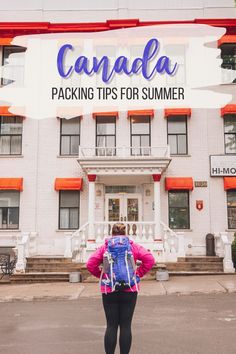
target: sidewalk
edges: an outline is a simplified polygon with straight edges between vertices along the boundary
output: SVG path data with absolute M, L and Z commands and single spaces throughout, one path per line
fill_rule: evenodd
M 75 300 L 86 297 L 100 297 L 99 288 L 98 283 L 63 283 L 52 283 L 22 284 L 16 284 L 12 285 L 0 283 L 0 302 L 31 301 L 62 300 Z M 228 293 L 232 293 L 236 292 L 236 274 L 230 275 L 198 276 L 180 276 L 170 277 L 169 281 L 162 282 L 152 281 L 143 281 L 141 284 L 140 296 L 147 296 L 180 295 Z

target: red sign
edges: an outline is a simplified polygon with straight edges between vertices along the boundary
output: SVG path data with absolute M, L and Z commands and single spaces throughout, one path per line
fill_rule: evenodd
M 203 208 L 203 200 L 197 200 L 196 203 L 196 207 L 200 212 Z

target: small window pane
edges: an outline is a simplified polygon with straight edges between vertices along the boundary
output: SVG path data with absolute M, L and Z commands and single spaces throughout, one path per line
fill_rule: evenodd
M 132 142 L 132 147 L 140 147 L 140 136 L 132 136 L 132 141 L 131 144 Z
M 79 151 L 79 135 L 75 136 L 71 136 L 71 155 L 78 155 Z
M 107 136 L 106 139 L 106 147 L 115 147 L 115 136 Z
M 18 228 L 19 220 L 19 209 L 17 208 L 9 208 L 8 211 L 8 228 L 13 229 Z
M 70 153 L 70 136 L 62 136 L 61 139 L 61 154 L 64 155 L 69 155 Z
M 70 223 L 69 227 L 72 229 L 77 229 L 79 226 L 79 219 L 78 208 L 74 209 L 70 209 Z
M 75 135 L 80 133 L 80 117 L 74 117 L 76 118 L 67 119 L 63 119 L 61 120 L 62 122 L 61 130 L 62 134 Z
M 169 117 L 167 121 L 168 127 L 168 133 L 173 134 L 186 134 L 186 116 L 171 116 L 173 117 Z
M 60 228 L 63 229 L 68 229 L 69 227 L 69 209 L 62 209 L 61 207 L 60 212 Z
M 170 207 L 187 207 L 188 205 L 188 192 L 182 191 L 184 192 L 169 192 L 169 203 Z
M 11 139 L 11 154 L 21 154 L 21 150 L 22 136 L 12 136 Z
M 147 136 L 143 135 L 142 137 L 141 135 L 141 146 L 144 147 L 149 147 L 150 145 L 150 139 L 149 135 Z
M 170 208 L 169 213 L 170 224 L 170 228 L 177 229 L 184 229 L 189 228 L 189 222 L 188 213 L 188 209 L 186 208 Z
M 236 207 L 236 190 L 232 190 L 234 191 L 227 191 L 227 205 L 232 207 Z
M 187 152 L 187 139 L 186 135 L 178 135 L 178 154 L 186 154 Z
M 177 154 L 177 135 L 169 135 L 168 138 L 168 145 L 170 145 L 170 153 L 173 154 Z
M 236 133 L 236 115 L 226 115 L 228 116 L 224 117 L 224 123 L 225 133 Z
M 0 136 L 0 154 L 10 154 L 10 136 Z
M 1 134 L 22 134 L 22 118 L 20 117 L 11 116 L 9 117 L 1 117 Z
M 116 123 L 115 117 L 104 117 L 100 116 L 96 118 L 97 126 L 97 135 L 115 135 L 115 121 Z
M 79 207 L 79 192 L 77 191 L 61 191 L 60 194 L 60 206 L 63 207 Z
M 236 153 L 236 134 L 225 134 L 225 149 L 226 153 Z
M 104 136 L 97 136 L 97 147 L 106 147 L 106 137 Z
M 148 116 L 136 116 L 138 117 L 131 116 L 131 120 L 132 134 L 149 134 L 150 132 L 150 117 Z
M 0 207 L 19 207 L 20 193 L 21 192 L 7 191 L 0 191 Z

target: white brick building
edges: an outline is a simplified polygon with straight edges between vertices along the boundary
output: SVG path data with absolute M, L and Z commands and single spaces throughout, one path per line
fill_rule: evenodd
M 0 247 L 8 247 L 23 243 L 30 246 L 21 247 L 27 254 L 72 256 L 73 251 L 80 249 L 79 260 L 85 260 L 90 250 L 97 246 L 115 221 L 124 221 L 127 225 L 127 232 L 151 249 L 159 260 L 177 260 L 177 256 L 206 254 L 205 240 L 206 234 L 211 233 L 218 237 L 216 253 L 222 256 L 225 251 L 222 240 L 236 230 L 236 101 L 222 111 L 218 109 L 204 110 L 197 109 L 175 110 L 151 110 L 144 112 L 114 112 L 109 115 L 88 115 L 68 121 L 56 117 L 39 121 L 28 118 L 17 118 L 8 113 L 7 107 L 2 103 L 0 118 Z M 223 65 L 236 69 L 236 9 L 233 1 L 206 0 L 202 1 L 169 1 L 167 6 L 163 1 L 142 2 L 112 1 L 81 3 L 70 1 L 10 1 L 0 4 L 0 21 L 0 54 L 4 61 L 10 53 L 18 49 L 9 45 L 9 38 L 21 34 L 44 33 L 70 31 L 72 23 L 74 32 L 84 29 L 89 31 L 110 29 L 129 26 L 138 26 L 140 22 L 159 21 L 181 21 L 210 24 L 214 26 L 226 27 L 227 32 L 221 43 Z M 216 169 L 211 171 L 210 155 L 222 155 L 211 167 Z M 217 170 L 220 163 L 225 169 Z M 84 242 L 88 248 L 83 248 Z

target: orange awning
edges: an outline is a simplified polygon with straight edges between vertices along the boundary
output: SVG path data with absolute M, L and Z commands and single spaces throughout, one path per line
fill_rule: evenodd
M 236 114 L 236 104 L 230 104 L 228 105 L 224 106 L 226 107 L 221 108 L 221 115 L 222 117 L 227 114 Z
M 0 38 L 0 46 L 11 45 L 11 40 L 12 42 L 13 38 L 6 37 L 4 38 Z
M 193 179 L 190 177 L 166 177 L 165 180 L 165 188 L 167 191 L 170 190 L 193 190 Z
M 7 106 L 0 106 L 0 116 L 22 116 L 22 118 L 25 118 L 25 108 L 23 107 L 18 107 L 18 111 L 22 112 L 21 113 L 20 115 L 9 112 L 9 110 L 7 110 L 11 107 Z
M 103 112 L 93 113 L 93 118 L 96 118 L 96 116 L 104 116 L 108 117 L 109 116 L 118 118 L 118 111 L 114 111 L 116 112 Z
M 232 189 L 236 189 L 236 177 L 224 177 L 224 189 L 227 190 Z
M 3 116 L 14 116 L 14 114 L 10 113 L 8 110 L 9 107 L 7 106 L 1 106 L 0 109 L 0 115 Z
M 83 179 L 81 178 L 56 178 L 55 181 L 55 189 L 56 191 L 63 190 L 80 190 L 82 189 Z
M 128 113 L 128 117 L 133 116 L 149 116 L 154 117 L 154 110 L 152 109 L 147 110 L 149 109 L 145 110 L 129 110 Z
M 221 37 L 218 41 L 218 46 L 221 46 L 222 44 L 231 43 L 235 43 L 236 45 L 236 35 L 225 35 Z
M 23 178 L 0 178 L 0 190 L 15 190 L 22 191 L 23 189 Z
M 164 116 L 166 117 L 180 115 L 184 115 L 191 116 L 191 108 L 175 108 L 173 109 L 165 109 L 164 112 Z

